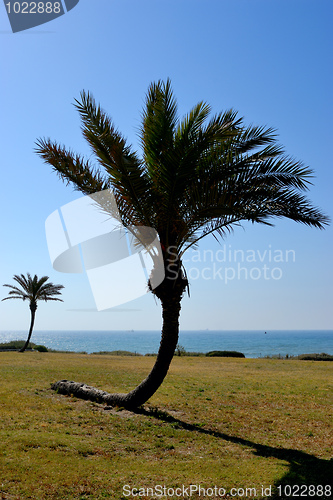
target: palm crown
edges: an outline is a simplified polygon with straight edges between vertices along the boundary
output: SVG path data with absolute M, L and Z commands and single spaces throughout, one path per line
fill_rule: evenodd
M 46 283 L 49 278 L 48 276 L 44 276 L 38 280 L 37 274 L 32 278 L 28 272 L 26 276 L 22 275 L 14 275 L 13 279 L 18 283 L 19 287 L 14 285 L 6 284 L 3 285 L 12 289 L 8 293 L 9 296 L 1 300 L 15 299 L 15 298 L 29 301 L 30 304 L 37 304 L 38 300 L 51 301 L 63 301 L 54 295 L 61 295 L 60 289 L 64 288 L 63 285 L 55 285 L 52 283 Z
M 301 163 L 286 156 L 277 142 L 273 129 L 253 126 L 245 127 L 241 118 L 232 110 L 219 114 L 208 120 L 211 107 L 200 101 L 181 122 L 177 117 L 177 105 L 168 79 L 166 83 L 158 82 L 151 85 L 147 94 L 140 135 L 143 152 L 142 158 L 133 152 L 110 119 L 96 103 L 89 93 L 81 92 L 81 102 L 76 101 L 76 106 L 81 116 L 83 133 L 106 175 L 95 169 L 90 162 L 49 140 L 39 140 L 37 152 L 55 169 L 62 179 L 74 184 L 75 188 L 87 194 L 112 187 L 124 226 L 145 225 L 157 230 L 163 248 L 176 247 L 179 257 L 190 246 L 209 233 L 222 236 L 243 220 L 268 224 L 271 217 L 286 217 L 298 222 L 321 228 L 328 220 L 318 209 L 314 208 L 300 192 L 307 189 L 312 172 Z

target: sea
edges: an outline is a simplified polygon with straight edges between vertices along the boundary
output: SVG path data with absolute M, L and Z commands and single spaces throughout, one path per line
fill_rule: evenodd
M 179 343 L 187 352 L 200 352 L 204 353 L 215 350 L 226 350 L 242 352 L 248 358 L 257 358 L 269 356 L 296 356 L 301 354 L 322 353 L 333 355 L 333 330 L 274 330 L 270 331 L 256 330 L 247 331 L 215 330 L 180 330 Z M 143 355 L 157 352 L 161 335 L 160 331 L 92 331 L 85 330 L 61 331 L 36 331 L 32 335 L 31 341 L 39 345 L 44 345 L 49 349 L 65 351 L 93 353 L 94 352 L 124 350 Z M 27 331 L 0 331 L 0 343 L 16 340 L 26 339 Z

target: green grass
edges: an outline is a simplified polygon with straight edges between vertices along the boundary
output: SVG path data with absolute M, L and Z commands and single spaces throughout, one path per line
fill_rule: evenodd
M 175 357 L 165 383 L 141 412 L 133 413 L 120 409 L 107 410 L 101 405 L 59 395 L 50 390 L 50 383 L 65 378 L 86 383 L 110 391 L 126 392 L 142 380 L 151 368 L 155 358 L 143 356 L 115 356 L 27 352 L 23 354 L 12 352 L 0 352 L 0 498 L 9 500 L 24 499 L 40 500 L 158 498 L 153 496 L 124 497 L 123 485 L 140 488 L 164 485 L 168 488 L 199 484 L 203 487 L 257 488 L 257 495 L 249 497 L 242 495 L 231 498 L 264 498 L 260 489 L 281 484 L 328 484 L 333 471 L 332 462 L 332 363 L 290 360 L 189 357 Z

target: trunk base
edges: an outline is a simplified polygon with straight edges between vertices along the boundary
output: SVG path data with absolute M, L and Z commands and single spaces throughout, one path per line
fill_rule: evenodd
M 106 404 L 110 406 L 116 406 L 125 408 L 129 410 L 133 410 L 141 406 L 149 400 L 159 388 L 166 376 L 178 341 L 179 326 L 180 304 L 183 293 L 187 285 L 187 280 L 183 278 L 181 273 L 178 273 L 176 282 L 165 279 L 154 292 L 157 297 L 161 300 L 163 321 L 162 333 L 159 351 L 154 365 L 148 376 L 134 389 L 127 394 L 123 394 L 117 393 L 111 394 L 82 383 L 65 380 L 59 381 L 51 385 L 51 388 L 61 394 L 74 396 L 83 399 Z
M 95 402 L 100 403 L 104 403 L 110 406 L 116 406 L 123 407 L 127 409 L 133 409 L 130 403 L 127 399 L 128 394 L 120 394 L 116 393 L 112 394 L 107 392 L 82 383 L 65 380 L 62 380 L 51 384 L 51 389 L 55 391 L 60 394 L 67 395 L 71 395 L 78 398 Z

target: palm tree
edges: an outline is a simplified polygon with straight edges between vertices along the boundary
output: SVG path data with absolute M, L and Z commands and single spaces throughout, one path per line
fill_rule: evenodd
M 270 225 L 269 219 L 273 217 L 285 217 L 307 225 L 322 228 L 328 223 L 328 218 L 299 193 L 306 190 L 312 171 L 286 155 L 277 143 L 274 131 L 269 128 L 243 125 L 243 121 L 232 109 L 208 119 L 210 108 L 205 102 L 198 103 L 182 121 L 178 120 L 176 102 L 169 81 L 150 84 L 147 94 L 140 131 L 140 136 L 143 153 L 141 157 L 131 149 L 108 116 L 95 101 L 90 93 L 82 92 L 80 100 L 74 101 L 81 118 L 83 135 L 92 149 L 98 166 L 49 139 L 38 139 L 36 151 L 53 169 L 62 180 L 73 185 L 75 189 L 88 195 L 112 187 L 124 227 L 147 226 L 157 230 L 163 254 L 166 279 L 151 292 L 161 301 L 163 322 L 160 346 L 155 364 L 146 379 L 128 394 L 109 394 L 79 383 L 62 381 L 52 385 L 59 392 L 134 409 L 146 402 L 160 386 L 168 371 L 178 340 L 181 299 L 189 284 L 181 261 L 185 251 L 209 234 L 222 238 L 243 220 Z
M 52 283 L 46 283 L 49 278 L 47 275 L 39 279 L 36 274 L 33 279 L 28 272 L 26 276 L 22 275 L 14 275 L 13 279 L 17 282 L 19 286 L 7 284 L 2 285 L 12 289 L 8 292 L 9 296 L 1 300 L 15 299 L 28 300 L 31 313 L 31 321 L 27 340 L 24 346 L 18 352 L 24 352 L 28 346 L 30 341 L 34 325 L 36 311 L 37 309 L 37 303 L 39 300 L 50 301 L 63 301 L 59 298 L 53 296 L 61 294 L 60 290 L 65 287 L 62 285 L 55 285 Z

